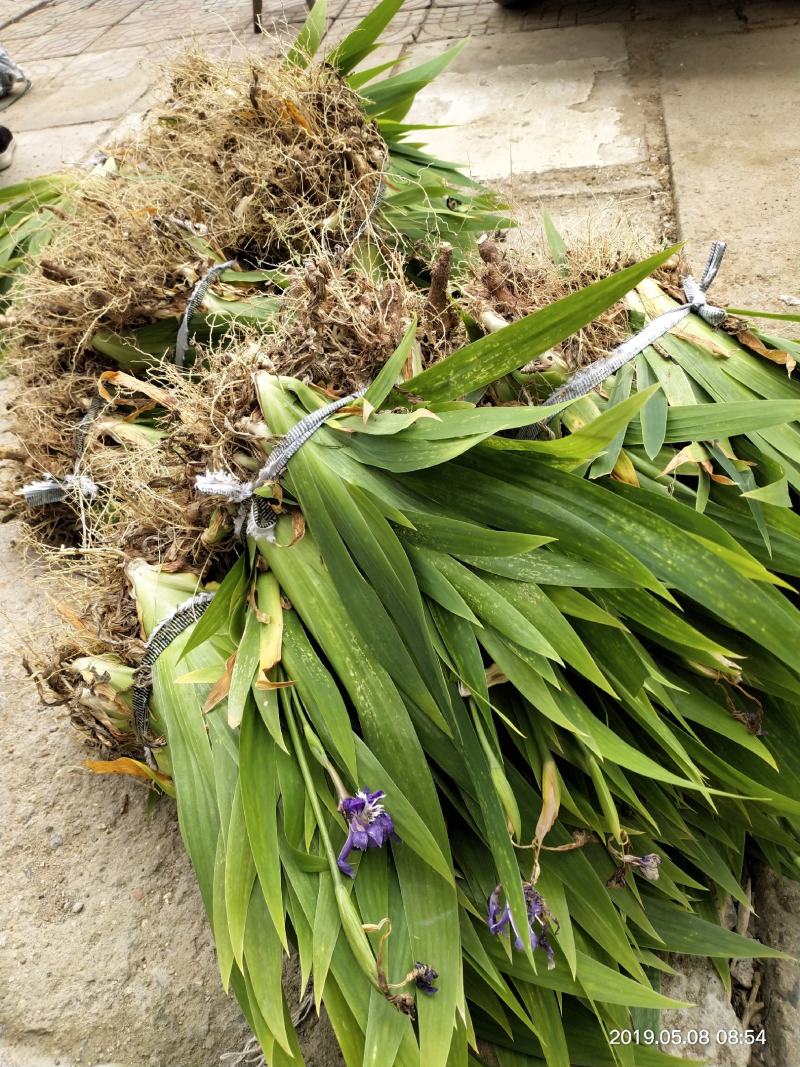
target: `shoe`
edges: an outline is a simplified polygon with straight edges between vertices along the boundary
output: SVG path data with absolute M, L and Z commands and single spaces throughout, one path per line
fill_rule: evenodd
M 8 169 L 11 165 L 16 146 L 16 143 L 10 130 L 6 127 L 0 125 L 0 171 Z

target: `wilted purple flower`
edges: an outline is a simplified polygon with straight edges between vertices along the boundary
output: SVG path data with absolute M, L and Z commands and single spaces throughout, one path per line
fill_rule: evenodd
M 376 975 L 378 987 L 388 1001 L 399 1011 L 407 1015 L 412 1019 L 416 1018 L 416 1003 L 414 997 L 403 988 L 413 982 L 416 987 L 430 996 L 439 991 L 433 983 L 438 979 L 438 972 L 429 965 L 417 960 L 413 967 L 400 982 L 390 984 L 383 966 L 383 956 L 384 946 L 392 931 L 391 919 L 387 916 L 378 925 L 368 924 L 362 925 L 365 931 L 373 933 L 383 930 L 376 953 Z M 384 793 L 365 794 L 374 798 L 382 797 Z
M 438 972 L 427 964 L 416 960 L 414 968 L 410 973 L 409 978 L 414 981 L 415 985 L 421 990 L 428 995 L 432 995 L 438 992 L 438 988 L 433 984 L 438 978 Z
M 523 882 L 523 892 L 527 910 L 528 924 L 527 934 L 532 949 L 539 947 L 546 951 L 548 962 L 548 969 L 553 969 L 555 965 L 554 951 L 547 939 L 547 932 L 551 928 L 552 918 L 543 899 L 531 882 Z M 497 885 L 488 900 L 487 921 L 490 932 L 497 935 L 502 934 L 509 925 L 515 937 L 514 946 L 523 952 L 525 946 L 520 933 L 516 926 L 508 902 L 501 904 L 502 886 Z
M 659 869 L 662 862 L 661 856 L 656 853 L 652 853 L 640 856 L 631 853 L 623 854 L 614 850 L 613 854 L 620 860 L 620 865 L 607 883 L 608 888 L 620 888 L 626 885 L 626 873 L 629 868 L 637 869 L 646 880 L 655 881 L 659 880 Z
M 638 869 L 643 876 L 649 880 L 656 881 L 659 877 L 659 870 L 662 860 L 660 855 L 656 853 L 640 856 L 626 856 L 625 861 Z
M 640 857 L 639 869 L 648 880 L 658 880 L 659 874 L 659 870 L 662 860 L 659 854 L 653 853 Z
M 344 815 L 348 823 L 348 836 L 338 858 L 339 869 L 350 878 L 354 877 L 353 869 L 347 862 L 347 858 L 353 849 L 364 851 L 370 848 L 381 848 L 394 832 L 394 824 L 391 816 L 386 812 L 380 802 L 385 795 L 384 791 L 359 790 L 355 796 L 344 796 L 339 803 L 339 809 Z

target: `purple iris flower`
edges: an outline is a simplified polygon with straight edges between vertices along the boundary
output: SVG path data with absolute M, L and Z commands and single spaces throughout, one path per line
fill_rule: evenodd
M 359 790 L 355 796 L 346 796 L 339 801 L 339 809 L 344 815 L 348 824 L 348 836 L 338 857 L 338 865 L 340 870 L 349 877 L 354 877 L 353 869 L 346 861 L 353 848 L 363 852 L 370 848 L 381 848 L 394 833 L 394 825 L 392 817 L 386 812 L 380 802 L 385 795 L 384 791 Z
M 527 935 L 532 949 L 541 948 L 546 951 L 548 962 L 548 970 L 555 968 L 555 957 L 554 950 L 547 939 L 547 932 L 551 928 L 552 918 L 542 897 L 530 882 L 523 882 L 523 892 L 527 910 L 528 924 Z M 497 935 L 502 934 L 509 925 L 514 935 L 514 945 L 516 949 L 523 951 L 525 947 L 522 937 L 515 923 L 508 902 L 501 904 L 502 886 L 497 885 L 488 900 L 487 921 L 490 932 Z

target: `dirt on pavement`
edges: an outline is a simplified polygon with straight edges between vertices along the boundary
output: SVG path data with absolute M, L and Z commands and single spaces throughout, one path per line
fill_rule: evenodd
M 0 807 L 0 1067 L 80 1067 L 104 1064 L 122 1067 L 218 1067 L 221 1053 L 242 1048 L 250 1036 L 235 1000 L 222 992 L 209 928 L 191 866 L 180 839 L 173 803 L 166 797 L 148 814 L 146 788 L 131 779 L 97 778 L 81 765 L 91 754 L 72 731 L 64 708 L 43 706 L 21 660 L 26 639 L 44 626 L 51 609 L 15 538 L 15 524 L 0 526 L 0 749 L 3 765 Z M 0 384 L 6 397 L 14 385 L 8 379 Z

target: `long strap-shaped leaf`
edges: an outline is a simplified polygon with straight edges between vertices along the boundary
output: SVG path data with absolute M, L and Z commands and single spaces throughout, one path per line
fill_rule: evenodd
M 222 496 L 234 503 L 249 504 L 246 514 L 240 517 L 240 526 L 246 516 L 248 537 L 269 537 L 276 524 L 278 515 L 267 501 L 255 495 L 258 489 L 279 480 L 285 472 L 291 459 L 325 422 L 337 412 L 365 394 L 365 388 L 328 404 L 307 415 L 290 428 L 273 451 L 266 463 L 251 482 L 242 482 L 225 472 L 208 472 L 196 478 L 196 487 L 201 493 Z
M 710 326 L 719 327 L 727 316 L 725 310 L 708 304 L 706 300 L 706 290 L 716 276 L 726 249 L 725 242 L 715 241 L 712 246 L 709 258 L 699 283 L 689 275 L 684 281 L 686 303 L 668 311 L 650 322 L 640 331 L 615 348 L 609 355 L 594 362 L 572 375 L 566 383 L 551 393 L 544 403 L 550 404 L 579 398 L 599 387 L 605 380 L 662 337 L 693 311 L 700 315 Z M 523 429 L 518 435 L 522 438 L 535 438 L 541 428 L 540 424 Z
M 627 293 L 678 250 L 680 246 L 676 245 L 633 266 L 629 267 L 564 298 L 545 308 L 496 332 L 483 337 L 434 365 L 399 387 L 402 392 L 438 401 L 454 400 L 486 386 L 535 358 L 586 325 Z

